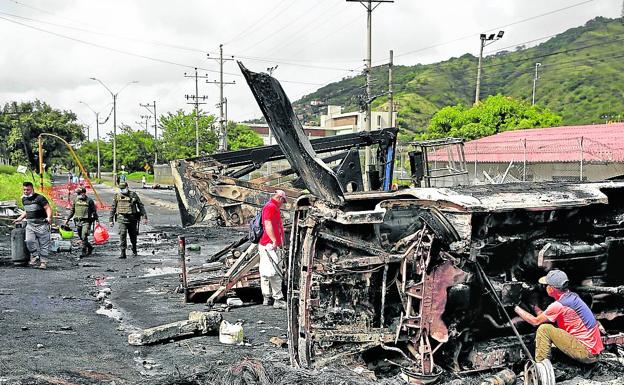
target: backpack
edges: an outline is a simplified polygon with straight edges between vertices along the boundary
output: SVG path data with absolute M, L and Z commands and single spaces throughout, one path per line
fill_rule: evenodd
M 264 232 L 262 224 L 262 210 L 259 210 L 253 218 L 249 221 L 248 238 L 249 241 L 255 244 L 259 243 L 260 240 Z

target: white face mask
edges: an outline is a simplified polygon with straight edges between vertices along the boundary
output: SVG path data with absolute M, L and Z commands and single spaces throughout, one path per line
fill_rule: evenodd
M 126 194 L 128 191 L 128 189 L 120 189 L 120 191 L 122 194 Z
M 29 198 L 33 196 L 34 194 L 35 193 L 31 193 L 27 195 L 25 194 L 24 193 L 23 197 Z

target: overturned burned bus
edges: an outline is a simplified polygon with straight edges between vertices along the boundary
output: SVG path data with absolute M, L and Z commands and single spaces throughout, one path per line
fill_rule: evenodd
M 267 175 L 251 176 L 265 164 L 274 164 L 287 158 L 283 153 L 298 152 L 297 144 L 298 140 L 283 141 L 285 150 L 276 145 L 253 148 L 173 161 L 171 164 L 178 204 L 183 225 L 187 226 L 202 222 L 216 221 L 223 226 L 239 226 L 244 224 L 265 204 L 276 189 L 283 189 L 287 195 L 287 202 L 282 208 L 284 215 L 288 215 L 296 198 L 307 188 L 306 180 L 298 176 L 293 168 L 288 167 Z M 382 171 L 369 173 L 374 189 L 388 189 L 391 179 L 397 128 L 388 128 L 381 130 L 326 137 L 312 140 L 310 145 L 319 154 L 325 154 L 323 162 L 332 166 L 342 188 L 349 191 L 358 191 L 363 189 L 362 167 L 360 160 L 360 149 L 375 146 L 377 150 L 377 159 L 379 164 L 389 164 Z
M 288 268 L 288 335 L 292 364 L 305 367 L 319 366 L 336 359 L 352 359 L 357 356 L 371 359 L 390 358 L 410 381 L 425 383 L 435 380 L 442 371 L 469 372 L 508 366 L 526 360 L 532 349 L 522 348 L 523 340 L 530 341 L 533 328 L 521 325 L 518 330 L 528 338 L 514 338 L 508 316 L 515 305 L 545 305 L 550 301 L 537 281 L 548 269 L 559 268 L 567 271 L 574 289 L 585 299 L 609 334 L 605 343 L 622 343 L 622 316 L 624 312 L 624 277 L 621 273 L 624 263 L 624 182 L 517 184 L 438 188 L 416 188 L 390 192 L 345 192 L 334 172 L 319 159 L 302 132 L 289 101 L 279 83 L 268 75 L 251 72 L 240 66 L 263 112 L 284 151 L 289 145 L 282 142 L 282 138 L 298 138 L 300 153 L 284 152 L 294 169 L 305 179 L 311 194 L 299 198 L 294 205 Z

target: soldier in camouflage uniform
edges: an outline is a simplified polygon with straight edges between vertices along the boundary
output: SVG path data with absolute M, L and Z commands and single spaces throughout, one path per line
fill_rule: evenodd
M 92 253 L 93 247 L 89 242 L 88 239 L 93 222 L 99 222 L 99 219 L 95 203 L 92 199 L 87 197 L 86 188 L 83 187 L 76 189 L 77 198 L 75 199 L 69 214 L 64 225 L 68 225 L 70 219 L 73 217 L 78 235 L 82 243 L 80 258 L 82 258 Z
M 133 255 L 137 256 L 137 250 L 136 245 L 139 228 L 139 222 L 142 216 L 144 219 L 144 223 L 147 224 L 147 215 L 144 206 L 136 193 L 129 190 L 126 181 L 119 183 L 120 192 L 115 194 L 110 213 L 110 226 L 113 227 L 115 220 L 118 222 L 118 233 L 120 237 L 120 246 L 121 250 L 120 259 L 126 259 L 126 234 L 129 234 Z

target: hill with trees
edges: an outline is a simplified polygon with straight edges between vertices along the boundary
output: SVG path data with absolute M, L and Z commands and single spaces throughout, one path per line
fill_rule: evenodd
M 588 124 L 624 119 L 624 52 L 621 47 L 624 40 L 624 24 L 621 19 L 611 19 L 598 17 L 579 27 L 570 29 L 530 49 L 520 46 L 511 51 L 504 50 L 483 58 L 481 99 L 500 94 L 530 103 L 536 62 L 541 63 L 535 103 L 562 117 L 561 125 Z M 469 106 L 473 105 L 476 81 L 477 57 L 469 54 L 429 65 L 395 66 L 393 71 L 396 108 L 398 112 L 398 124 L 404 132 L 417 133 L 427 131 L 432 117 L 437 111 L 447 106 Z M 345 106 L 345 111 L 358 110 L 358 96 L 362 93 L 365 80 L 363 74 L 329 84 L 293 103 L 297 113 L 310 120 L 321 112 L 312 105 L 312 101 Z M 378 95 L 388 91 L 387 66 L 373 67 L 373 94 Z M 381 96 L 373 101 L 373 109 L 388 110 L 387 96 Z M 504 46 L 504 39 L 490 47 Z

